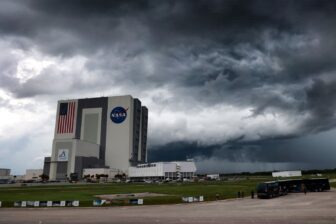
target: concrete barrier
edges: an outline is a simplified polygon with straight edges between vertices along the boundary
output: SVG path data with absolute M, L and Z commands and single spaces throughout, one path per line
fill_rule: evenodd
M 17 201 L 12 205 L 15 207 L 78 207 L 79 205 L 79 201 Z M 0 208 L 1 206 L 1 201 L 0 203 Z

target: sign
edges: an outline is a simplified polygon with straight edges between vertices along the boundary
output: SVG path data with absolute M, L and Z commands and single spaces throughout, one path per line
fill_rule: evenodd
M 198 196 L 192 197 L 186 196 L 188 197 L 182 197 L 182 201 L 187 203 L 198 202 L 203 202 L 204 200 L 204 196 Z
M 68 161 L 69 150 L 67 149 L 60 149 L 59 148 L 58 153 L 57 161 Z
M 35 205 L 35 201 L 27 201 L 26 204 L 27 207 L 34 207 Z
M 123 107 L 117 106 L 119 107 L 115 107 L 112 111 L 111 110 L 110 117 L 113 122 L 118 124 L 123 122 L 126 119 L 127 115 L 127 110 L 129 109 L 124 109 Z
M 131 204 L 137 205 L 138 203 L 138 199 L 130 199 L 129 202 Z
M 52 203 L 52 207 L 59 207 L 60 205 L 60 201 L 53 201 Z
M 47 205 L 47 201 L 40 201 L 39 203 L 39 207 L 46 207 Z
M 93 202 L 93 206 L 101 206 L 105 204 L 106 200 L 102 200 L 98 199 L 99 200 L 94 200 Z

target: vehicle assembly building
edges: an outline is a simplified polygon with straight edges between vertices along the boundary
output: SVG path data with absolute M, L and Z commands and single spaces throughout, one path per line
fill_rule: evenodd
M 109 168 L 119 170 L 127 174 L 129 166 L 135 166 L 140 163 L 146 163 L 147 157 L 147 149 L 146 151 L 147 139 L 148 109 L 142 105 L 140 100 L 129 95 L 121 96 L 79 99 L 58 101 L 55 129 L 51 157 L 46 157 L 44 164 L 44 173 L 49 175 L 51 180 L 55 180 L 66 179 L 72 173 L 76 173 L 80 178 L 84 168 Z

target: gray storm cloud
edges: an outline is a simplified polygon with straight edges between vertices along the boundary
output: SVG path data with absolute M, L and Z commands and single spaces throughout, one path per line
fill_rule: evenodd
M 242 162 L 251 163 L 245 167 L 272 167 L 271 162 L 285 164 L 277 167 L 293 167 L 297 164 L 309 164 L 303 168 L 316 167 L 325 164 L 331 165 L 334 161 L 323 161 L 334 150 L 328 144 L 323 146 L 324 154 L 313 164 L 312 157 L 292 157 L 290 153 L 316 155 L 317 147 L 299 145 L 292 147 L 307 136 L 318 136 L 313 142 L 319 142 L 320 134 L 332 132 L 335 127 L 336 63 L 335 48 L 336 4 L 332 1 L 137 1 L 6 1 L 0 2 L 0 113 L 2 117 L 0 129 L 1 154 L 15 149 L 13 142 L 22 142 L 21 148 L 33 158 L 39 158 L 50 149 L 55 106 L 58 99 L 109 95 L 130 94 L 141 99 L 150 109 L 149 133 L 150 155 L 151 160 L 184 159 L 189 156 L 215 161 Z M 36 136 L 31 134 L 29 126 L 43 127 L 43 120 L 51 129 L 43 129 L 43 146 L 36 143 Z M 8 127 L 15 123 L 22 123 L 20 129 L 6 134 Z M 42 114 L 34 112 L 35 107 L 44 107 L 46 113 Z M 199 162 L 205 167 L 211 163 Z M 258 166 L 257 162 L 269 165 Z M 29 148 L 25 142 L 32 142 Z M 27 119 L 19 115 L 24 113 Z

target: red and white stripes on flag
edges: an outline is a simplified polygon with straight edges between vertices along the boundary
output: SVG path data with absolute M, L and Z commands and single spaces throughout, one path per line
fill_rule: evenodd
M 70 102 L 60 103 L 58 117 L 57 130 L 57 134 L 72 133 L 73 133 L 75 118 L 76 101 L 70 101 Z

